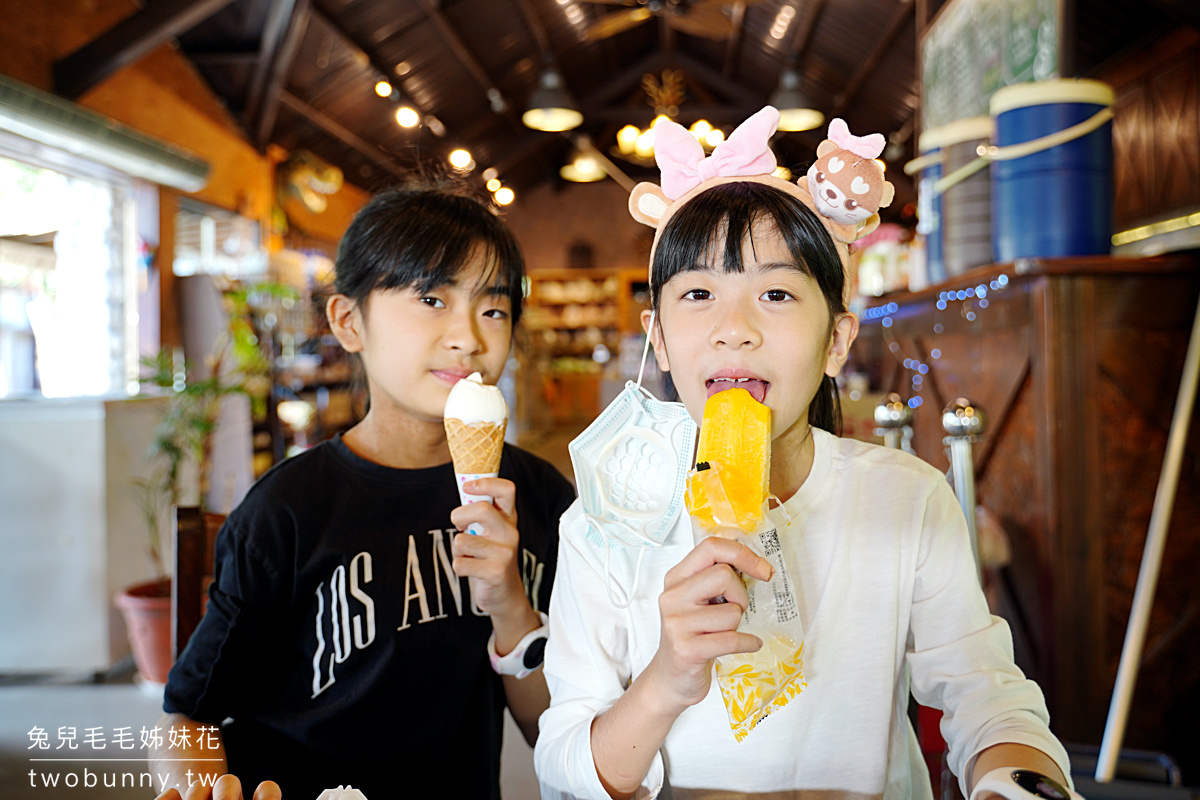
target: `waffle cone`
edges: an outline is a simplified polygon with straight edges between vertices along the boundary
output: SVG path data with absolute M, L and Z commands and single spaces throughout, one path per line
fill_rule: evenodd
M 498 472 L 506 427 L 506 420 L 496 423 L 467 423 L 455 418 L 446 418 L 444 421 L 455 472 L 459 474 L 488 474 Z

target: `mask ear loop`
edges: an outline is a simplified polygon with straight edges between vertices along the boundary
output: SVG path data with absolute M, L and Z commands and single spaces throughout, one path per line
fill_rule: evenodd
M 785 527 L 790 527 L 792 520 L 791 514 L 787 511 L 786 506 L 778 497 L 772 494 L 767 497 L 768 501 L 774 501 L 776 505 L 775 508 L 777 508 L 784 518 L 785 522 Z
M 637 588 L 643 558 L 648 548 L 645 544 L 641 549 L 635 567 L 631 592 L 626 595 L 626 600 L 623 604 L 614 596 L 610 568 L 610 553 L 611 549 L 608 545 L 607 536 L 605 542 L 605 557 L 604 561 L 605 575 L 605 585 L 609 600 L 613 607 L 619 610 L 627 610 L 633 602 L 633 592 Z
M 655 322 L 656 311 L 651 309 L 651 315 L 647 331 L 636 384 L 638 388 L 641 388 L 644 371 L 650 346 L 650 336 L 649 329 L 652 329 Z

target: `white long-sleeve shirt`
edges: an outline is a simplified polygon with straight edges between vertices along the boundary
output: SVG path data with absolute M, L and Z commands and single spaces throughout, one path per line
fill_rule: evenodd
M 943 474 L 913 456 L 814 430 L 815 456 L 810 474 L 798 492 L 772 513 L 795 588 L 804 632 L 805 691 L 759 723 L 741 744 L 735 741 L 715 677 L 706 698 L 679 716 L 642 784 L 637 797 L 791 796 L 801 790 L 829 791 L 844 797 L 897 799 L 931 797 L 929 778 L 907 715 L 909 690 L 923 704 L 943 709 L 942 732 L 948 744 L 950 765 L 959 779 L 974 756 L 991 745 L 1008 742 L 1029 745 L 1051 756 L 1069 777 L 1067 754 L 1050 732 L 1043 694 L 1014 664 L 1008 624 L 989 613 L 978 583 L 963 514 Z M 607 587 L 604 545 L 587 527 L 578 500 L 563 517 L 545 668 L 552 701 L 542 718 L 534 759 L 544 798 L 607 798 L 593 763 L 590 740 L 592 720 L 612 706 L 656 653 L 661 635 L 657 602 L 666 573 L 694 546 L 689 518 L 682 513 L 660 549 L 646 551 L 635 586 L 631 586 L 639 552 L 619 545 L 609 551 Z M 609 602 L 610 589 L 619 598 L 634 592 L 632 605 L 622 611 Z

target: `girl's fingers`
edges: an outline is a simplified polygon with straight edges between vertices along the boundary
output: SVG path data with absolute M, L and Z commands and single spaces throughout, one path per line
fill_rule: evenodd
M 474 535 L 467 533 L 460 533 L 453 536 L 451 543 L 451 553 L 455 558 L 464 557 L 479 559 L 498 559 L 509 560 L 513 555 L 514 549 L 511 544 L 501 541 L 497 541 L 486 535 Z
M 226 774 L 219 777 L 213 787 L 212 794 L 213 800 L 243 800 L 240 780 L 235 776 L 231 774 Z M 191 796 L 191 792 L 189 790 L 189 800 Z
M 493 501 L 500 511 L 511 518 L 515 527 L 516 522 L 515 501 L 515 485 L 510 479 L 498 478 L 481 478 L 465 483 L 463 489 L 469 493 L 494 497 Z
M 695 606 L 682 613 L 677 613 L 663 617 L 673 629 L 673 633 L 694 636 L 702 636 L 706 634 L 734 631 L 742 618 L 742 609 L 732 602 L 727 604 Z
M 749 605 L 749 599 L 745 587 L 738 575 L 727 564 L 713 564 L 703 570 L 668 588 L 660 597 L 669 606 L 679 605 L 683 609 L 698 605 L 707 605 L 711 598 L 723 596 L 727 603 L 735 605 L 742 611 Z
M 673 568 L 667 573 L 665 583 L 668 587 L 693 575 L 715 564 L 727 564 L 747 575 L 760 580 L 769 580 L 773 573 L 773 567 L 767 561 L 741 542 L 723 538 L 710 536 L 704 539 Z
M 464 531 L 473 523 L 479 524 L 488 538 L 514 545 L 519 540 L 519 535 L 516 531 L 515 520 L 491 503 L 477 501 L 455 508 L 451 513 L 451 521 L 460 531 Z
M 276 782 L 267 780 L 259 784 L 254 793 L 252 800 L 281 800 L 282 796 L 281 790 L 279 786 Z
M 744 652 L 755 652 L 761 648 L 763 642 L 755 635 L 729 630 L 697 636 L 683 637 L 673 644 L 672 649 L 675 655 L 685 665 L 700 665 L 705 664 L 718 657 Z
M 155 799 L 157 800 L 182 800 L 180 793 L 176 788 L 172 787 L 166 790 Z

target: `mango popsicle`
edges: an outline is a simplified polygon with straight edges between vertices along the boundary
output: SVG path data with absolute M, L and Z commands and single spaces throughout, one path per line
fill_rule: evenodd
M 762 519 L 769 490 L 769 472 L 771 452 L 771 413 L 769 408 L 755 400 L 746 389 L 732 388 L 718 393 L 706 399 L 696 458 L 701 467 L 689 477 L 688 510 L 706 529 L 733 525 L 748 533 L 754 532 Z

